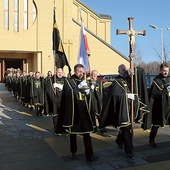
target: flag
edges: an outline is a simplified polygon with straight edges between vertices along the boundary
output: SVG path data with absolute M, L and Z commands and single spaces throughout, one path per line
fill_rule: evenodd
M 54 11 L 54 16 L 53 31 L 53 51 L 55 59 L 55 66 L 58 68 L 62 68 L 66 65 L 68 68 L 70 74 L 71 70 L 71 69 L 67 59 L 66 55 L 64 51 L 63 45 L 61 39 L 59 30 L 56 22 L 55 15 L 55 9 Z
M 83 65 L 86 73 L 89 72 L 90 72 L 89 58 L 90 54 L 90 50 L 89 50 L 87 38 L 86 34 L 83 23 L 81 26 L 80 39 L 80 46 L 78 59 L 78 63 Z

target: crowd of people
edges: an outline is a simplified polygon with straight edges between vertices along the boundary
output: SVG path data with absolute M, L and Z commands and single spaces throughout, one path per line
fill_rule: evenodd
M 160 64 L 160 73 L 153 81 L 149 96 L 147 90 L 144 69 L 135 66 L 133 73 L 123 64 L 119 65 L 118 70 L 119 75 L 106 87 L 98 78 L 98 70 L 92 70 L 88 78 L 85 72 L 83 65 L 77 63 L 74 67 L 74 74 L 67 77 L 65 75 L 62 68 L 57 68 L 54 75 L 50 70 L 45 77 L 39 72 L 29 72 L 28 76 L 25 72 L 17 69 L 15 72 L 9 72 L 5 78 L 5 86 L 10 92 L 14 94 L 15 98 L 21 101 L 23 105 L 35 110 L 37 117 L 45 115 L 48 116 L 53 116 L 54 132 L 55 135 L 60 135 L 64 133 L 70 136 L 70 156 L 73 160 L 76 156 L 77 148 L 77 135 L 82 135 L 84 143 L 86 160 L 90 162 L 95 161 L 96 159 L 93 154 L 93 149 L 91 135 L 89 134 L 99 131 L 102 133 L 107 132 L 107 126 L 112 126 L 117 129 L 119 129 L 117 137 L 115 141 L 119 148 L 123 149 L 128 158 L 135 159 L 132 134 L 133 136 L 133 123 L 140 123 L 143 130 L 150 130 L 149 139 L 150 146 L 156 147 L 155 138 L 159 127 L 163 127 L 170 124 L 170 89 L 169 66 L 165 63 Z M 134 90 L 131 94 L 131 89 L 132 85 Z M 132 76 L 133 75 L 133 83 L 131 80 Z

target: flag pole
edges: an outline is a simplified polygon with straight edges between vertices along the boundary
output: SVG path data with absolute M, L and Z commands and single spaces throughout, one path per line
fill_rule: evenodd
M 55 51 L 53 51 L 54 59 L 54 81 L 56 84 L 56 56 Z M 54 23 L 52 24 L 55 24 L 56 20 L 55 10 L 56 10 L 55 4 L 55 0 L 54 1 Z
M 79 10 L 81 23 L 82 25 L 83 21 L 81 11 L 80 7 Z
M 83 22 L 81 10 L 79 7 L 80 20 L 81 22 L 81 28 L 82 26 Z M 87 74 L 85 71 L 84 76 L 84 80 L 86 80 Z
M 85 38 L 84 38 L 84 45 L 85 45 L 86 54 L 88 55 L 88 57 L 90 56 L 90 51 L 89 51 L 88 42 L 87 42 L 87 37 L 85 36 Z M 83 23 L 84 21 L 83 21 L 81 10 L 79 7 L 80 21 L 81 21 L 81 28 L 83 30 L 83 33 L 85 31 L 84 24 Z M 90 72 L 90 64 L 89 64 L 89 60 L 88 60 L 88 63 L 85 63 L 88 64 L 89 70 L 88 71 L 87 70 L 85 70 L 85 75 L 87 78 L 88 72 Z M 82 35 L 81 36 L 82 36 Z M 82 37 L 81 38 L 82 38 Z
M 58 68 L 62 68 L 62 70 L 65 65 L 68 67 L 69 74 L 71 74 L 71 68 L 67 59 L 64 49 L 61 38 L 57 23 L 56 19 L 56 15 L 55 14 L 56 14 L 55 9 L 56 9 L 55 5 L 55 1 L 54 0 L 54 16 L 53 31 L 53 44 L 54 66 L 54 75 L 56 75 L 56 71 L 57 71 Z M 56 79 L 56 76 L 54 78 Z
M 54 58 L 54 83 L 56 83 L 56 51 L 55 50 L 53 50 L 53 58 Z M 55 18 L 56 16 L 55 16 L 55 9 L 57 8 L 55 7 L 55 0 L 54 0 L 54 11 L 53 12 L 54 12 L 54 14 L 53 14 L 54 16 L 53 16 L 53 19 L 54 21 L 53 21 L 53 29 L 54 29 L 54 25 L 56 21 L 56 18 Z M 56 94 L 56 88 L 54 88 L 54 93 Z M 54 31 L 54 30 L 53 31 Z M 53 33 L 54 34 L 54 33 Z M 53 36 L 54 36 L 54 35 Z

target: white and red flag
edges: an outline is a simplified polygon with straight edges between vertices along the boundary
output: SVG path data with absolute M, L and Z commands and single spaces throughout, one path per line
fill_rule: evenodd
M 86 73 L 89 73 L 90 72 L 90 68 L 89 61 L 90 52 L 87 39 L 86 32 L 84 28 L 83 22 L 81 25 L 80 40 L 80 46 L 78 58 L 78 63 L 83 65 Z

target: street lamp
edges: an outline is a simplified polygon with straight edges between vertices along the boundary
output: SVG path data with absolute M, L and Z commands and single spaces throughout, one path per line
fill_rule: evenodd
M 164 42 L 163 37 L 164 39 L 163 32 L 163 31 L 168 30 L 170 30 L 170 28 L 158 28 L 157 26 L 153 25 L 149 25 L 151 28 L 160 30 L 161 32 L 161 55 L 162 63 L 163 63 L 165 59 L 164 56 Z

